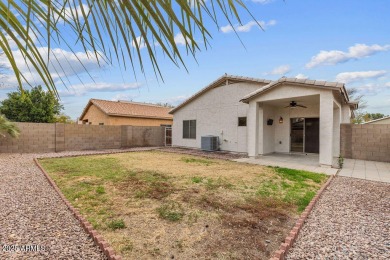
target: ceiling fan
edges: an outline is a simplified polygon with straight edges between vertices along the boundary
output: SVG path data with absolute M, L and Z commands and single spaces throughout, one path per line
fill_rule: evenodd
M 291 101 L 289 105 L 284 108 L 294 108 L 298 107 L 307 108 L 306 106 L 297 104 L 297 102 L 293 101 Z

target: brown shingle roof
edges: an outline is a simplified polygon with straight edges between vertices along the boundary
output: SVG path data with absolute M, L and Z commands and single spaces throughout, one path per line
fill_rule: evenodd
M 94 105 L 104 112 L 105 114 L 113 116 L 134 117 L 148 118 L 167 119 L 171 119 L 174 117 L 168 113 L 172 108 L 149 104 L 141 103 L 126 101 L 113 101 L 94 99 L 90 99 L 87 105 L 80 116 L 81 121 L 92 104 Z

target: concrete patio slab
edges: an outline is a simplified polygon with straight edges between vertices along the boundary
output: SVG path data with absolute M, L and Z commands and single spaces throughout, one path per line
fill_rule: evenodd
M 267 166 L 272 166 L 277 167 L 275 166 L 286 168 L 309 171 L 311 172 L 322 173 L 329 175 L 335 175 L 339 169 L 331 168 L 324 168 L 319 166 L 319 159 L 318 155 L 312 154 L 278 154 L 274 153 L 276 154 L 265 155 L 258 158 L 244 158 L 236 159 L 233 161 L 255 164 Z
M 390 163 L 370 161 L 351 159 L 344 159 L 344 167 L 340 170 L 339 175 L 349 177 L 368 180 L 385 182 L 390 184 Z

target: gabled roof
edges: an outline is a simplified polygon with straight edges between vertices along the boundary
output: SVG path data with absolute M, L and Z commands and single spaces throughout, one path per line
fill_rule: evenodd
M 90 99 L 87 105 L 84 109 L 79 119 L 82 120 L 90 107 L 90 106 L 94 105 L 98 108 L 104 113 L 110 116 L 133 117 L 147 118 L 166 119 L 171 119 L 174 117 L 168 113 L 171 108 L 159 106 L 158 105 L 142 103 L 126 101 L 112 101 L 96 99 Z
M 189 98 L 179 105 L 171 110 L 169 113 L 172 114 L 174 113 L 198 97 L 210 90 L 214 88 L 218 87 L 227 83 L 249 82 L 256 83 L 264 83 L 266 84 L 271 83 L 271 80 L 253 78 L 247 77 L 237 76 L 225 74 L 202 89 Z
M 390 119 L 390 116 L 386 116 L 388 117 L 384 117 L 379 119 L 373 120 L 363 123 L 364 124 L 369 124 L 375 122 L 382 121 L 383 120 Z
M 240 100 L 241 102 L 248 103 L 252 99 L 273 88 L 280 85 L 287 83 L 298 86 L 310 87 L 323 88 L 333 90 L 339 90 L 345 102 L 349 105 L 355 109 L 357 108 L 358 102 L 354 101 L 350 101 L 345 87 L 344 83 L 334 82 L 321 81 L 305 79 L 289 78 L 283 77 L 275 81 L 274 81 L 263 87 L 247 95 Z

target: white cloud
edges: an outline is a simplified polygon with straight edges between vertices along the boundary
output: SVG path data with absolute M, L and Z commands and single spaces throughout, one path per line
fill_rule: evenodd
M 340 63 L 346 62 L 350 60 L 354 60 L 359 59 L 373 55 L 379 52 L 390 51 L 390 45 L 385 45 L 381 46 L 376 44 L 370 46 L 365 44 L 356 44 L 353 46 L 349 47 L 348 52 L 344 52 L 339 50 L 321 51 L 316 55 L 312 57 L 310 61 L 306 64 L 306 68 L 311 68 L 322 65 L 334 65 Z
M 140 36 L 136 37 L 136 38 L 132 40 L 132 45 L 135 49 L 138 44 L 139 49 L 142 49 L 146 47 L 146 44 L 142 36 Z
M 276 75 L 284 75 L 289 72 L 291 71 L 291 69 L 290 65 L 282 65 L 280 66 L 275 68 L 269 73 L 267 74 Z
M 174 42 L 178 45 L 186 45 L 186 42 L 184 37 L 182 33 L 177 33 L 179 34 L 176 34 L 174 38 Z
M 65 78 L 79 74 L 89 72 L 101 68 L 96 59 L 95 55 L 91 50 L 86 53 L 82 52 L 73 53 L 59 48 L 52 48 L 50 51 L 50 55 L 49 70 L 53 80 L 59 82 L 61 77 L 64 81 L 68 80 Z M 21 72 L 29 82 L 30 84 L 35 85 L 44 84 L 36 70 L 32 66 L 27 64 L 23 56 L 19 50 L 14 50 L 13 53 L 17 66 Z M 13 87 L 17 85 L 17 79 L 13 73 L 3 74 L 2 83 L 7 87 Z M 7 58 L 1 55 L 0 60 L 0 65 L 10 69 L 11 67 Z M 46 47 L 37 47 L 38 50 L 43 58 L 47 58 L 48 48 Z
M 143 37 L 141 36 L 139 36 L 132 40 L 132 44 L 131 42 L 133 48 L 136 48 L 136 45 L 137 43 L 140 50 L 146 47 L 148 47 L 147 46 Z M 184 36 L 180 33 L 179 33 L 175 35 L 174 40 L 177 45 L 186 45 Z M 153 44 L 155 45 L 153 46 L 160 46 L 160 45 L 156 40 Z M 152 44 L 151 41 L 149 41 L 149 44 Z
M 253 27 L 259 27 L 258 24 L 264 29 L 265 29 L 268 27 L 273 26 L 276 24 L 276 20 L 271 20 L 267 22 L 261 21 L 251 21 L 245 24 L 241 25 L 238 24 L 234 25 L 234 29 L 229 23 L 229 25 L 223 26 L 220 28 L 223 33 L 229 33 L 234 31 L 235 30 L 237 32 L 249 32 L 252 28 Z
M 306 79 L 309 77 L 301 73 L 300 73 L 296 75 L 295 78 L 300 79 Z
M 262 4 L 263 5 L 268 4 L 274 2 L 274 0 L 252 0 L 252 2 Z
M 72 96 L 80 96 L 84 95 L 89 92 L 115 92 L 128 90 L 133 89 L 138 89 L 142 86 L 141 85 L 140 83 L 120 83 L 98 82 L 89 82 L 91 83 L 79 84 L 78 84 L 70 86 L 68 90 L 63 90 L 59 91 L 60 98 L 61 97 Z
M 367 95 L 375 95 L 382 91 L 390 89 L 390 82 L 387 83 L 383 85 L 381 85 L 370 83 L 357 87 L 356 88 L 360 94 Z
M 336 81 L 345 83 L 354 82 L 367 79 L 373 79 L 378 78 L 384 76 L 387 72 L 384 70 L 381 70 L 377 71 L 365 71 L 347 72 L 339 73 L 336 77 Z
M 180 104 L 189 98 L 191 96 L 185 95 L 178 95 L 180 96 L 176 96 L 164 99 L 159 101 L 159 102 L 164 103 L 166 103 L 176 106 Z
M 116 95 L 110 100 L 115 101 L 123 100 L 127 101 L 131 101 L 136 97 L 138 96 L 136 95 L 124 93 L 120 93 Z

